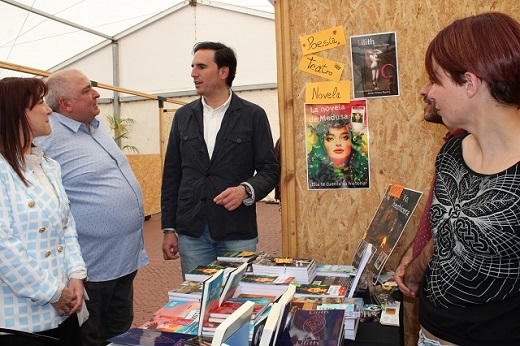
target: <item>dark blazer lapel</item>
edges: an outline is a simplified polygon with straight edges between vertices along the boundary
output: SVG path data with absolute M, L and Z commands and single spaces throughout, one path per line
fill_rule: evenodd
M 199 134 L 204 141 L 204 134 L 203 123 L 204 125 L 203 118 L 203 108 L 201 99 L 200 98 L 198 102 L 191 108 L 192 112 L 192 116 L 194 119 L 197 125 L 197 127 Z
M 216 157 L 216 155 L 228 136 L 235 126 L 239 118 L 240 114 L 238 111 L 240 107 L 235 96 L 234 93 L 230 105 L 224 116 L 221 126 L 216 138 L 215 147 L 213 152 L 212 159 Z

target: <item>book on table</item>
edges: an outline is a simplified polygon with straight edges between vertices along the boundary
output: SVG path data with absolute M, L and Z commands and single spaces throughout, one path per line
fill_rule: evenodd
M 280 315 L 279 322 L 274 334 L 274 340 L 278 340 L 279 335 L 281 335 L 286 328 L 288 316 L 291 309 L 291 303 L 296 291 L 296 286 L 292 285 L 289 285 L 285 293 L 280 296 L 276 302 L 280 304 L 282 309 Z
M 143 324 L 140 328 L 164 332 L 192 334 L 197 334 L 198 328 L 200 305 L 199 301 L 176 299 L 174 299 L 169 301 L 157 311 L 156 311 L 151 319 Z
M 243 304 L 236 310 L 217 327 L 213 335 L 212 346 L 219 346 L 225 343 L 227 346 L 243 346 L 249 344 L 249 333 L 251 317 L 253 311 L 254 303 L 248 301 Z
M 345 328 L 344 331 L 344 339 L 349 340 L 355 340 L 356 338 L 357 333 L 360 321 L 360 320 L 358 317 L 357 319 L 353 319 L 353 326 L 350 328 Z
M 230 272 L 226 279 L 221 295 L 219 299 L 219 306 L 233 296 L 238 288 L 241 280 L 245 273 L 247 269 L 248 263 L 242 263 L 241 265 Z
M 280 324 L 280 320 L 283 308 L 281 303 L 273 303 L 268 313 L 265 318 L 258 322 L 255 326 L 251 342 L 251 346 L 274 346 L 276 342 L 275 336 Z
M 127 331 L 119 335 L 118 335 L 106 340 L 114 344 L 121 345 L 134 345 L 163 346 L 177 346 L 185 344 L 184 342 L 192 336 L 179 333 L 166 333 L 152 330 L 137 328 L 132 328 Z
M 219 322 L 215 319 L 224 319 L 229 316 L 242 305 L 248 301 L 254 302 L 254 306 L 252 315 L 252 319 L 254 319 L 263 312 L 272 301 L 272 297 L 231 297 L 210 313 L 210 317 L 210 321 Z M 213 321 L 211 318 L 214 318 Z
M 291 276 L 280 275 L 263 275 L 248 273 L 241 278 L 239 289 L 239 292 L 243 293 L 254 294 L 258 294 L 274 296 L 278 297 L 286 291 L 287 287 L 295 278 Z
M 208 265 L 200 265 L 185 274 L 185 278 L 186 280 L 203 282 L 202 281 L 206 280 L 216 273 L 217 271 L 222 270 L 224 274 L 224 282 L 229 272 L 237 268 L 210 264 Z
M 199 320 L 198 331 L 198 335 L 203 335 L 203 328 L 206 329 L 206 334 L 212 334 L 207 332 L 212 332 L 215 330 L 207 330 L 211 327 L 209 324 L 209 320 L 210 312 L 219 306 L 219 301 L 222 291 L 224 271 L 220 268 L 217 272 L 203 282 L 201 303 Z
M 293 283 L 296 287 L 295 297 L 345 297 L 348 291 L 346 286 L 336 285 L 305 284 Z
M 316 273 L 317 276 L 339 276 L 346 277 L 355 276 L 356 270 L 353 265 L 330 264 L 317 264 Z
M 340 310 L 344 311 L 344 322 L 345 338 L 347 338 L 347 334 L 353 334 L 354 338 L 356 334 L 359 321 L 361 313 L 363 308 L 364 302 L 363 298 L 359 297 L 352 298 L 345 298 L 344 303 L 329 303 L 319 304 L 316 308 L 316 310 Z
M 310 340 L 317 341 L 316 345 L 325 345 L 329 346 L 336 345 L 341 345 L 343 341 L 344 330 L 343 325 L 344 311 L 340 310 L 296 310 L 293 314 L 289 328 L 289 334 L 292 345 L 306 345 L 305 342 Z
M 202 293 L 202 282 L 199 281 L 185 280 L 176 287 L 172 288 L 173 289 L 168 290 L 168 299 L 176 299 L 180 298 L 188 300 L 200 300 Z
M 211 346 L 212 341 L 212 337 L 206 337 L 198 335 L 194 336 L 192 336 L 189 338 L 183 341 L 183 346 Z
M 230 262 L 250 262 L 252 261 L 259 256 L 263 252 L 242 251 L 238 251 L 230 250 L 224 252 L 217 255 L 217 260 L 219 261 Z
M 325 285 L 327 285 L 344 286 L 347 290 L 347 292 L 350 288 L 354 279 L 354 277 L 350 276 L 333 276 L 315 275 L 317 276 L 313 279 L 312 284 Z
M 264 256 L 258 256 L 252 263 L 253 273 L 259 275 L 278 275 L 293 276 L 295 281 L 303 283 L 311 283 L 316 274 L 316 262 L 311 258 L 272 257 L 274 256 L 262 255 Z

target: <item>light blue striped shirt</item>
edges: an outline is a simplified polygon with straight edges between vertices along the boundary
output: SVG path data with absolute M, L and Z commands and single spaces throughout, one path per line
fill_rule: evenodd
M 95 118 L 90 124 L 90 133 L 84 124 L 54 112 L 50 118 L 52 129 L 51 136 L 37 138 L 34 142 L 43 149 L 44 153 L 58 161 L 62 167 L 63 184 L 71 202 L 71 209 L 77 225 L 77 231 L 83 257 L 87 265 L 89 280 L 95 282 L 112 280 L 128 274 L 147 264 L 148 260 L 144 247 L 143 231 L 144 209 L 141 189 L 125 155 L 119 148 L 106 129 Z

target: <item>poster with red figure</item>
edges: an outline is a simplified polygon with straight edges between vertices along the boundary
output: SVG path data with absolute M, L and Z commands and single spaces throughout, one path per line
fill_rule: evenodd
M 388 32 L 374 34 L 350 37 L 352 66 L 352 81 L 353 99 L 395 96 L 399 96 L 399 87 L 396 32 Z

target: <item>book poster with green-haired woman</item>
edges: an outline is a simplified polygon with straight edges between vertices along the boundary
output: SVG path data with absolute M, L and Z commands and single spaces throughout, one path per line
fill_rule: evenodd
M 368 117 L 366 105 L 366 100 L 353 100 L 349 103 L 325 104 L 305 104 L 306 149 L 307 157 L 308 186 L 309 190 L 369 188 L 369 166 Z

